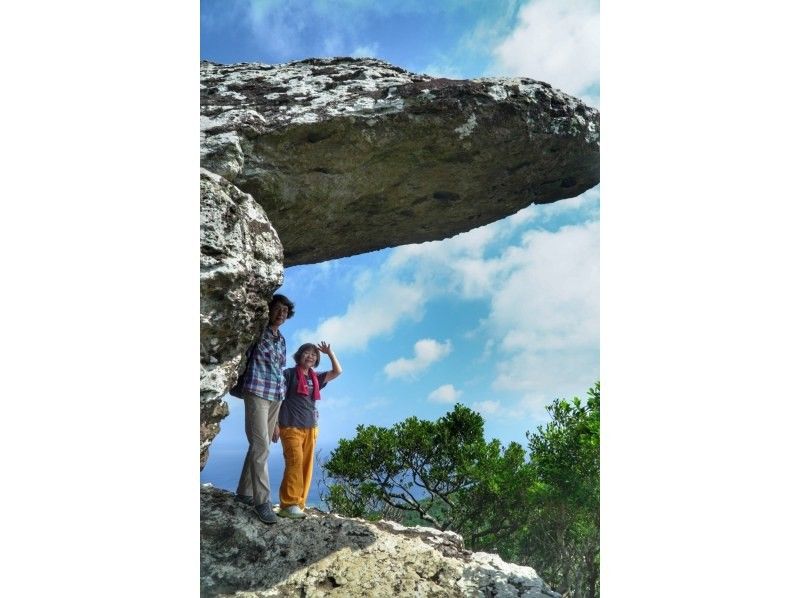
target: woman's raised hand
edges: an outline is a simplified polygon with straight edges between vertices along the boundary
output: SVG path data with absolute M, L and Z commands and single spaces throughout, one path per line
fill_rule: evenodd
M 324 341 L 321 341 L 316 347 L 321 353 L 325 353 L 331 361 L 332 369 L 328 374 L 326 379 L 328 383 L 339 376 L 342 372 L 341 366 L 330 345 Z

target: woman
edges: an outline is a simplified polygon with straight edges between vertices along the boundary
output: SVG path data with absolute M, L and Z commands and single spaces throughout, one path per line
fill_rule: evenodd
M 304 511 L 312 479 L 314 451 L 318 430 L 317 426 L 318 416 L 316 401 L 320 399 L 320 390 L 342 373 L 342 369 L 330 345 L 323 341 L 317 346 L 311 343 L 303 344 L 294 355 L 296 366 L 283 371 L 286 382 L 286 395 L 279 412 L 278 425 L 273 436 L 273 442 L 279 437 L 283 446 L 285 465 L 284 474 L 279 493 L 280 505 L 278 516 L 298 519 L 306 516 Z M 313 368 L 318 366 L 320 361 L 320 352 L 325 353 L 331 361 L 332 369 L 317 375 Z

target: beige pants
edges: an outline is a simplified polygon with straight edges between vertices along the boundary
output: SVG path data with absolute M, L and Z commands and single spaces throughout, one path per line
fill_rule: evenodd
M 263 399 L 246 392 L 244 396 L 245 414 L 245 430 L 249 445 L 248 451 L 244 462 L 237 489 L 238 494 L 253 497 L 255 506 L 271 501 L 270 497 L 271 493 L 267 464 L 271 439 L 277 420 L 282 401 L 272 401 Z

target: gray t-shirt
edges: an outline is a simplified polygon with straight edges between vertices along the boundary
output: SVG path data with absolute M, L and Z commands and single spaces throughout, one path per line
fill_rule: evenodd
M 306 376 L 306 384 L 309 394 L 305 395 L 297 394 L 296 368 L 287 368 L 283 372 L 286 382 L 286 396 L 280 408 L 278 423 L 280 427 L 312 428 L 317 426 L 318 414 L 316 407 L 316 402 L 313 397 L 313 384 L 310 375 Z M 326 386 L 327 372 L 317 374 L 320 390 Z

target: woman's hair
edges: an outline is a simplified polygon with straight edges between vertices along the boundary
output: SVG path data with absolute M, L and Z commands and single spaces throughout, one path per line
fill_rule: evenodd
M 295 363 L 299 365 L 301 358 L 302 354 L 309 349 L 313 349 L 316 354 L 316 361 L 314 367 L 318 366 L 320 362 L 320 352 L 318 348 L 312 343 L 306 343 L 301 345 L 297 351 L 293 355 Z
M 287 319 L 291 318 L 294 314 L 294 303 L 290 300 L 284 295 L 280 294 L 275 294 L 271 299 L 268 306 L 268 310 L 271 311 L 275 303 L 280 303 L 284 305 L 288 308 L 288 312 L 286 318 Z

